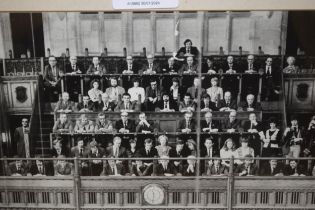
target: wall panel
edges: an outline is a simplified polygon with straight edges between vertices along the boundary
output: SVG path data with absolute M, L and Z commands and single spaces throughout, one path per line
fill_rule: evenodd
M 165 51 L 168 52 L 173 52 L 175 48 L 174 37 L 175 36 L 174 31 L 175 33 L 174 24 L 174 18 L 157 18 L 156 21 L 156 52 L 161 52 L 162 47 L 165 47 Z
M 221 46 L 224 48 L 227 46 L 228 38 L 226 35 L 227 26 L 227 22 L 226 17 L 210 17 L 207 22 L 208 26 L 208 51 L 213 52 L 211 51 L 217 52 Z
M 232 20 L 231 40 L 231 51 L 237 51 L 239 50 L 239 46 L 242 46 L 243 51 L 250 51 L 251 47 L 250 34 L 251 26 L 250 28 L 250 23 L 251 19 L 247 17 L 234 17 Z
M 122 22 L 120 18 L 119 19 L 109 18 L 105 18 L 104 23 L 105 28 L 105 32 L 104 37 L 105 35 L 105 43 L 110 56 L 110 53 L 118 53 L 122 54 L 123 48 L 124 48 L 122 40 L 123 39 L 122 32 L 124 30 L 122 24 Z
M 185 40 L 189 38 L 190 39 L 192 40 L 194 46 L 195 45 L 200 41 L 200 35 L 198 27 L 197 18 L 197 16 L 196 15 L 192 15 L 196 17 L 192 17 L 182 18 L 180 19 L 179 28 L 179 41 L 180 47 L 184 46 L 183 44 Z M 186 15 L 185 13 L 180 15 L 182 15 L 182 16 Z M 190 14 L 189 16 L 191 16 Z
M 99 24 L 98 15 L 93 15 L 92 17 L 88 18 L 80 18 L 80 30 L 79 30 L 81 41 L 81 51 L 85 49 L 86 48 L 88 48 L 90 53 L 92 54 L 96 53 L 99 54 L 99 48 L 102 49 L 102 46 L 100 46 L 99 39 L 100 39 L 99 34 Z M 83 16 L 81 15 L 80 15 L 81 17 Z
M 134 53 L 142 53 L 143 49 L 143 47 L 146 47 L 147 53 L 151 53 L 151 38 L 152 40 L 151 33 L 151 25 L 150 18 L 144 18 L 146 17 L 142 18 L 137 18 L 133 19 L 133 49 Z

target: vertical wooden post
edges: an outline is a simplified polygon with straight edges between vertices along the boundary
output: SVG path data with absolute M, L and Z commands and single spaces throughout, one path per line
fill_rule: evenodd
M 44 74 L 44 58 L 42 57 L 40 58 L 41 68 L 41 72 L 39 73 Z
M 239 81 L 239 90 L 237 98 L 237 103 L 239 104 L 241 100 L 242 86 L 242 75 L 241 73 L 238 77 Z
M 234 176 L 233 172 L 234 164 L 234 158 L 233 155 L 230 159 L 230 167 L 228 176 L 227 191 L 227 208 L 228 210 L 232 210 L 233 208 L 233 201 L 234 185 Z
M 74 185 L 75 207 L 76 210 L 80 210 L 81 201 L 80 194 L 81 194 L 80 189 L 80 183 L 79 166 L 79 161 L 77 157 L 75 157 L 74 162 L 74 175 L 73 179 L 74 181 Z
M 6 76 L 6 68 L 5 61 L 7 60 L 3 59 L 2 58 L 3 62 L 3 76 Z
M 257 102 L 261 102 L 261 97 L 262 83 L 262 77 L 264 76 L 260 75 L 259 76 L 259 89 L 257 98 Z

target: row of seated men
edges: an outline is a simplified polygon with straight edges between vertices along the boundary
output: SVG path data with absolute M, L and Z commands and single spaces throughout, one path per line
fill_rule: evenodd
M 242 146 L 236 150 L 232 139 L 227 139 L 224 145 L 220 151 L 216 151 L 211 138 L 207 138 L 201 151 L 201 155 L 206 158 L 197 162 L 195 147 L 195 142 L 191 139 L 187 141 L 187 148 L 182 140 L 177 140 L 175 149 L 167 145 L 167 136 L 162 135 L 159 138 L 160 145 L 154 147 L 152 139 L 146 139 L 142 148 L 138 150 L 136 148 L 137 141 L 131 139 L 129 142 L 131 146 L 127 149 L 121 146 L 121 137 L 115 137 L 112 145 L 105 149 L 99 146 L 95 140 L 91 142 L 85 147 L 83 139 L 78 141 L 77 145 L 71 148 L 70 155 L 73 157 L 91 158 L 91 160 L 83 160 L 79 162 L 80 167 L 79 171 L 82 176 L 120 176 L 124 175 L 131 176 L 150 176 L 154 175 L 163 176 L 194 176 L 198 175 L 211 176 L 218 176 L 227 175 L 231 166 L 227 155 L 235 157 L 234 174 L 240 176 L 251 176 L 255 175 L 270 176 L 283 176 L 281 175 L 296 176 L 315 175 L 305 169 L 297 160 L 291 159 L 285 166 L 280 162 L 273 158 L 261 162 L 262 167 L 258 168 L 252 159 L 253 148 L 248 147 L 248 139 L 242 137 Z M 31 164 L 25 164 L 21 159 L 10 163 L 7 170 L 6 175 L 18 176 L 29 175 L 40 176 L 45 175 L 50 176 L 54 175 L 58 176 L 71 175 L 74 173 L 73 164 L 65 159 L 54 161 L 44 161 L 38 160 Z M 55 140 L 52 152 L 53 157 L 64 158 L 66 153 L 58 140 Z M 148 158 L 157 158 L 158 156 L 160 160 L 156 163 Z M 114 158 L 127 158 L 125 157 L 138 159 L 123 160 Z M 104 157 L 110 158 L 108 160 L 92 159 Z M 185 157 L 187 159 L 175 159 Z M 170 160 L 170 157 L 175 158 Z M 143 160 L 140 158 L 147 158 Z
M 171 112 L 178 111 L 183 112 L 190 111 L 192 112 L 197 111 L 199 105 L 202 112 L 210 111 L 262 111 L 261 103 L 257 102 L 253 94 L 248 94 L 246 97 L 246 101 L 243 101 L 238 104 L 235 99 L 233 99 L 230 91 L 226 91 L 223 95 L 223 90 L 220 88 L 218 89 L 220 93 L 215 93 L 211 91 L 203 92 L 200 98 L 200 102 L 198 99 L 198 89 L 189 88 L 185 94 L 183 94 L 183 100 L 180 100 L 180 92 L 161 92 L 157 89 L 151 88 L 157 85 L 155 80 L 150 87 L 145 90 L 141 87 L 131 88 L 125 93 L 123 89 L 116 93 L 108 89 L 104 93 L 98 89 L 95 93 L 93 89 L 88 92 L 88 95 L 83 96 L 83 100 L 76 105 L 73 101 L 69 100 L 69 95 L 66 91 L 62 93 L 62 98 L 57 103 L 54 110 L 57 113 L 84 112 L 120 112 L 124 111 L 131 112 L 147 111 L 166 112 Z M 122 99 L 119 98 L 121 94 Z

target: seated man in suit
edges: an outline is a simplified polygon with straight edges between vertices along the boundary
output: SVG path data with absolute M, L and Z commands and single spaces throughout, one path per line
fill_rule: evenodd
M 140 111 L 141 107 L 141 103 L 136 102 L 138 101 L 132 102 L 130 100 L 131 97 L 129 93 L 124 93 L 122 97 L 122 101 L 118 103 L 115 109 L 116 112 L 131 112 L 136 111 L 136 112 Z
M 253 73 L 257 73 L 257 69 L 258 70 L 256 66 L 255 67 L 254 59 L 254 55 L 248 55 L 247 60 L 247 65 L 248 67 L 246 71 L 245 69 L 245 73 L 249 73 L 249 74 Z
M 164 92 L 163 94 L 162 92 L 162 100 L 159 100 L 156 105 L 155 111 L 158 112 L 171 112 L 178 111 L 178 106 L 176 102 L 175 102 L 171 99 L 170 98 L 168 93 Z
M 262 68 L 261 71 L 263 72 L 262 83 L 262 91 L 261 93 L 262 97 L 265 101 L 278 100 L 278 97 L 279 93 L 277 89 L 278 86 L 280 86 L 281 76 L 279 69 L 276 68 L 272 63 L 273 63 L 273 59 L 270 57 L 268 57 L 265 62 L 265 64 Z
M 121 119 L 117 121 L 115 125 L 115 129 L 120 133 L 131 133 L 135 132 L 135 124 L 133 120 L 128 119 L 128 112 L 121 112 Z
M 72 122 L 68 119 L 66 114 L 65 113 L 61 113 L 58 120 L 55 123 L 53 129 L 53 133 L 69 133 L 73 132 L 73 127 Z
M 187 62 L 188 63 L 184 64 L 183 65 L 179 71 L 180 73 L 185 74 L 196 74 L 198 69 L 198 65 L 196 64 L 194 64 L 194 60 L 192 56 L 188 56 L 190 57 L 187 57 Z
M 136 133 L 143 133 L 148 134 L 146 133 L 151 133 L 155 130 L 154 129 L 153 123 L 148 122 L 147 118 L 144 112 L 141 112 L 139 115 L 139 121 L 136 127 Z
M 125 93 L 125 89 L 123 87 L 119 86 L 118 85 L 118 79 L 115 77 L 111 77 L 110 81 L 111 85 L 111 87 L 109 87 L 106 89 L 106 93 L 107 93 L 109 97 L 109 101 L 114 103 L 116 104 L 118 103 L 119 95 L 121 96 Z
M 146 166 L 142 160 L 136 160 L 135 163 L 135 165 L 132 165 L 130 172 L 130 175 L 133 176 L 148 176 L 152 174 L 152 167 L 148 167 L 147 164 Z M 138 154 L 136 157 L 140 157 Z
M 252 94 L 248 94 L 246 98 L 246 102 L 242 102 L 239 107 L 238 110 L 239 111 L 250 111 L 248 112 L 257 111 L 262 111 L 262 108 L 259 102 L 255 102 L 255 96 Z
M 130 55 L 126 57 L 126 61 L 122 64 L 121 69 L 121 73 L 124 74 L 137 74 L 139 69 L 139 67 L 137 63 L 133 60 L 132 55 L 131 57 Z
M 98 116 L 98 118 L 95 124 L 95 133 L 112 133 L 114 131 L 113 124 L 110 120 L 106 119 L 105 118 L 105 114 L 103 113 L 99 113 Z
M 209 160 L 208 163 L 204 160 L 201 160 L 200 163 L 201 163 L 200 168 L 201 166 L 201 171 L 205 172 L 207 171 L 206 168 L 207 164 L 208 164 L 212 163 L 213 165 L 211 158 L 217 155 L 219 155 L 219 150 L 218 152 L 217 146 L 214 146 L 213 139 L 212 137 L 207 137 L 209 138 L 206 138 L 204 143 L 204 147 L 201 148 L 200 155 L 202 157 L 207 157 L 211 159 Z
M 283 171 L 285 176 L 306 176 L 306 172 L 302 166 L 302 165 L 299 164 L 297 160 L 291 159 L 290 161 L 289 159 L 289 164 L 284 166 L 284 171 Z
M 196 103 L 191 99 L 191 95 L 188 93 L 186 93 L 184 97 L 184 101 L 182 102 L 180 102 L 179 109 L 180 112 L 194 112 L 196 109 Z
M 193 86 L 192 86 L 187 89 L 187 93 L 189 93 L 193 99 L 195 103 L 198 103 L 198 94 L 200 94 L 202 96 L 206 93 L 205 89 L 201 87 L 201 83 L 199 78 L 197 77 L 195 77 L 193 82 Z M 201 93 L 198 93 L 199 92 L 199 88 L 201 89 Z
M 84 146 L 84 139 L 81 137 L 80 136 L 77 140 L 77 145 L 72 147 L 71 150 L 71 157 L 82 157 L 87 158 L 90 151 L 88 147 Z
M 197 173 L 196 161 L 197 163 L 196 156 L 191 155 L 187 157 L 187 164 L 184 166 L 182 174 L 184 176 L 195 176 L 199 173 Z
M 92 141 L 91 141 L 89 145 L 90 145 L 90 150 L 88 154 L 88 157 L 91 158 L 102 158 L 105 154 L 105 149 L 99 146 L 97 142 L 94 140 Z M 96 160 L 89 160 L 90 174 L 92 176 L 100 176 L 101 173 L 103 168 L 103 162 L 102 160 L 98 160 L 94 159 Z
M 262 129 L 261 123 L 258 121 L 257 120 L 256 114 L 254 113 L 250 113 L 249 116 L 249 120 L 244 123 L 243 128 L 245 132 L 254 133 L 259 133 Z
M 87 74 L 98 75 L 102 75 L 107 73 L 107 71 L 104 65 L 100 64 L 99 58 L 97 57 L 93 57 L 92 62 L 92 63 L 89 67 L 89 68 L 86 73 Z
M 145 158 L 154 158 L 158 157 L 158 153 L 155 147 L 153 147 L 153 140 L 149 138 L 144 140 L 144 148 L 141 148 L 139 151 L 139 156 Z M 153 171 L 153 160 L 143 160 L 144 164 L 145 165 L 151 169 L 148 169 L 150 173 L 147 175 L 151 175 Z
M 186 39 L 184 42 L 184 47 L 181 47 L 178 51 L 176 55 L 176 57 L 191 56 L 197 57 L 199 53 L 198 49 L 197 48 L 197 47 L 192 46 L 192 41 L 190 39 Z
M 89 96 L 83 96 L 83 101 L 79 103 L 78 102 L 77 109 L 80 112 L 92 112 L 93 110 L 93 102 L 91 101 L 90 100 Z
M 169 153 L 172 158 L 178 157 L 179 158 L 187 157 L 188 156 L 187 153 L 184 148 L 184 141 L 180 139 L 177 139 L 175 148 L 172 148 Z M 173 163 L 178 173 L 182 173 L 184 165 L 187 162 L 184 160 L 173 160 Z
M 221 157 L 218 155 L 214 155 L 213 157 L 217 159 L 211 160 L 213 159 L 208 159 L 210 160 L 206 162 L 206 166 L 205 171 L 203 174 L 203 175 L 208 176 L 224 176 L 228 175 L 229 171 L 229 168 L 221 163 L 222 162 L 219 158 Z
M 219 105 L 219 111 L 234 111 L 232 110 L 236 111 L 237 109 L 237 104 L 235 100 L 232 100 L 232 95 L 230 91 L 226 91 L 224 94 L 224 99 L 219 101 L 218 107 Z
M 94 112 L 109 112 L 114 111 L 115 106 L 116 106 L 114 102 L 110 102 L 109 97 L 110 96 L 106 93 L 103 93 L 101 96 L 101 98 L 102 100 L 98 102 L 97 106 L 94 106 L 93 109 Z
M 129 88 L 128 91 L 128 92 L 130 95 L 131 96 L 130 101 L 135 103 L 137 102 L 144 103 L 145 99 L 145 91 L 143 87 L 139 87 L 140 81 L 140 79 L 138 78 L 134 78 L 133 81 L 133 87 Z M 141 96 L 140 101 L 138 101 L 139 99 L 139 95 Z
M 177 132 L 188 133 L 195 132 L 196 128 L 196 123 L 194 119 L 193 118 L 193 113 L 191 112 L 186 112 L 184 116 L 184 119 L 180 120 L 177 130 Z
M 52 166 L 54 165 L 50 164 L 49 163 L 39 159 L 38 159 L 34 162 L 36 163 L 31 164 L 30 171 L 30 172 L 32 175 L 33 176 L 53 176 L 54 174 L 54 170 Z M 41 158 L 41 156 L 36 156 L 36 158 Z
M 53 143 L 53 148 L 51 149 L 49 153 L 50 153 L 51 157 L 56 158 L 60 155 L 64 155 L 65 157 L 69 157 L 69 153 L 70 153 L 69 149 L 67 147 L 63 146 L 62 142 L 62 138 L 61 137 L 57 137 L 54 141 L 53 139 L 52 145 Z
M 231 111 L 229 115 L 229 118 L 224 121 L 223 120 L 222 126 L 222 130 L 225 132 L 232 133 L 236 132 L 240 132 L 241 130 L 241 121 L 237 119 L 236 120 L 237 112 L 235 111 Z
M 208 132 L 212 133 L 211 132 L 215 133 L 220 131 L 220 126 L 219 122 L 213 120 L 212 118 L 212 114 L 211 112 L 207 112 L 205 115 L 205 120 L 201 121 L 201 131 L 204 132 Z
M 114 158 L 116 157 L 110 156 L 107 157 L 111 158 L 107 160 L 107 163 L 103 163 L 103 169 L 100 175 L 101 176 L 121 176 L 125 174 L 125 170 L 124 165 L 120 164 L 119 165 L 115 159 Z
M 260 174 L 262 176 L 283 176 L 283 168 L 281 164 L 277 162 L 279 161 L 275 159 L 271 159 L 268 164 L 265 164 L 267 165 L 261 167 Z
M 150 53 L 147 57 L 147 63 L 144 64 L 142 69 L 142 73 L 145 74 L 150 74 L 148 75 L 160 73 L 160 67 L 158 62 L 154 61 L 154 56 L 151 54 Z
M 162 73 L 171 74 L 178 74 L 179 68 L 179 66 L 175 63 L 175 59 L 172 57 L 171 56 L 168 60 L 168 62 L 164 67 L 162 70 Z
M 78 120 L 77 120 L 74 128 L 74 132 L 79 133 L 93 133 L 94 131 L 94 126 L 93 121 L 88 120 L 85 114 L 82 114 Z
M 200 106 L 201 111 L 203 112 L 218 111 L 218 107 L 216 107 L 216 103 L 212 102 L 210 96 L 206 93 L 202 95 L 202 98 Z
M 157 176 L 172 176 L 177 175 L 177 172 L 175 166 L 169 161 L 169 157 L 167 156 L 161 156 L 159 162 L 159 164 L 157 166 Z
M 206 63 L 203 64 L 202 69 L 202 73 L 213 74 L 219 73 L 218 72 L 216 66 L 214 66 L 214 63 L 213 58 L 209 57 L 206 59 Z
M 184 94 L 182 87 L 179 86 L 179 79 L 177 77 L 173 77 L 172 80 L 172 84 L 169 90 L 170 90 L 170 97 L 175 101 L 177 101 L 183 98 L 183 92 Z
M 147 87 L 145 93 L 145 101 L 146 111 L 154 111 L 157 103 L 160 99 L 161 98 L 161 94 L 162 90 L 159 89 L 157 85 L 157 81 L 155 79 L 151 79 L 150 82 L 150 86 Z
M 288 66 L 287 66 L 283 69 L 283 73 L 295 73 L 295 74 L 300 72 L 300 71 L 299 67 L 295 65 L 295 58 L 293 56 L 289 56 L 286 61 L 287 61 Z
M 57 102 L 56 106 L 54 111 L 60 113 L 64 112 L 65 113 L 69 113 L 73 111 L 74 109 L 74 102 L 70 101 L 69 98 L 69 93 L 65 92 L 63 92 L 62 95 L 62 99 Z
M 234 65 L 234 60 L 233 55 L 232 57 L 231 55 L 227 57 L 227 62 L 225 66 L 223 67 L 223 71 L 225 71 L 225 73 L 232 74 L 234 74 L 238 72 L 238 67 L 237 67 L 235 63 Z
M 67 64 L 66 64 L 65 68 L 66 70 L 66 74 L 71 74 L 73 75 L 78 74 L 82 74 L 84 73 L 84 69 L 81 65 L 77 63 L 77 57 L 75 56 L 70 56 L 69 61 L 71 62 Z
M 57 65 L 57 61 L 55 57 L 54 56 L 50 56 L 48 60 L 49 63 L 50 64 L 45 66 L 44 71 L 43 78 L 44 82 L 45 94 L 46 95 L 48 100 L 47 102 L 54 102 L 58 100 L 58 93 L 60 93 L 61 87 L 61 78 L 64 74 L 64 73 Z
M 127 157 L 126 151 L 125 147 L 121 146 L 122 139 L 118 136 L 115 136 L 113 139 L 113 144 L 106 149 L 106 154 L 111 157 L 118 158 L 122 158 Z M 116 160 L 116 163 L 122 163 L 122 161 L 120 160 Z
M 23 160 L 16 160 L 10 163 L 9 162 L 8 169 L 8 173 L 7 171 L 8 176 L 25 176 L 30 175 L 28 166 L 27 165 Z M 18 156 L 14 156 L 14 158 L 19 158 Z
M 257 176 L 258 174 L 258 170 L 257 166 L 253 163 L 253 159 L 252 161 L 253 156 L 249 154 L 248 154 L 244 156 L 245 160 L 241 160 L 242 164 L 238 165 L 236 169 L 235 170 L 235 174 L 239 176 Z
M 57 162 L 54 167 L 55 172 L 55 176 L 72 176 L 74 172 L 73 164 L 65 160 L 64 158 L 67 158 L 63 155 L 59 155 L 58 158 L 60 158 Z

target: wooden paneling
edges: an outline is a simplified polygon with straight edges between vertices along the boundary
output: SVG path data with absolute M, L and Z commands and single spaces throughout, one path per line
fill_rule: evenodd
M 197 20 L 197 13 L 191 13 L 193 14 L 185 13 L 184 13 L 180 19 L 179 26 L 179 43 L 180 47 L 184 46 L 184 44 L 183 44 L 186 39 L 191 39 L 194 45 L 196 46 L 197 42 L 198 44 L 200 40 L 200 36 L 201 36 L 199 32 Z
M 84 15 L 80 15 L 80 30 L 79 30 L 81 42 L 81 51 L 84 51 L 85 48 L 88 48 L 90 53 L 95 53 L 100 52 L 99 47 L 100 49 L 100 45 L 99 41 L 100 39 L 99 32 L 99 22 L 98 15 L 90 15 L 87 17 Z
M 174 25 L 174 18 L 157 18 L 156 21 L 156 51 L 157 53 L 161 53 L 162 49 L 162 47 L 165 47 L 165 51 L 170 53 L 174 51 L 175 47 L 174 38 L 175 34 L 173 33 L 175 32 Z
M 218 52 L 221 46 L 226 49 L 227 44 L 228 40 L 228 37 L 226 37 L 227 33 L 226 34 L 227 21 L 225 17 L 210 17 L 208 20 L 207 24 L 208 24 L 208 47 L 207 51 L 210 52 Z
M 142 16 L 144 17 L 139 17 L 140 14 L 136 14 L 138 15 L 134 17 L 133 21 L 132 25 L 133 23 L 133 52 L 139 54 L 137 53 L 142 53 L 143 49 L 143 47 L 145 47 L 147 51 L 147 53 L 152 53 L 151 50 L 151 38 L 152 40 L 151 33 L 151 24 L 150 17 Z
M 105 27 L 104 34 L 105 38 L 105 42 L 106 46 L 105 46 L 109 52 L 113 54 L 118 53 L 122 54 L 123 45 L 124 43 L 122 42 L 123 36 L 123 30 L 125 30 L 125 28 L 123 28 L 121 17 L 121 15 L 113 16 L 115 17 L 109 16 L 109 17 L 105 15 L 104 23 Z
M 242 46 L 244 52 L 250 50 L 250 48 L 251 44 L 249 40 L 250 34 L 250 18 L 244 17 L 235 17 L 232 19 L 231 44 L 231 51 L 237 51 L 239 50 L 239 46 Z

